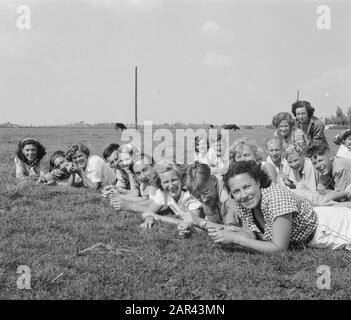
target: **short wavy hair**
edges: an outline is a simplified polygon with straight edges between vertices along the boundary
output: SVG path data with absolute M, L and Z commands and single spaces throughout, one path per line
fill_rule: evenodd
M 261 166 L 254 161 L 250 160 L 251 161 L 239 161 L 231 164 L 228 171 L 224 176 L 224 183 L 226 188 L 229 193 L 231 193 L 229 185 L 229 180 L 234 177 L 241 174 L 247 174 L 256 181 L 260 183 L 261 188 L 268 188 L 272 183 L 270 178 L 268 174 L 264 170 Z
M 291 114 L 287 112 L 281 112 L 277 114 L 272 118 L 272 125 L 276 128 L 278 128 L 281 122 L 281 121 L 286 120 L 290 126 L 291 130 L 295 125 L 295 121 Z
M 309 118 L 311 118 L 314 113 L 315 109 L 311 106 L 310 102 L 306 101 L 296 101 L 296 102 L 292 104 L 292 113 L 296 118 L 296 109 L 299 108 L 306 108 L 308 115 Z
M 180 179 L 182 188 L 185 188 L 186 184 L 186 174 L 187 166 L 171 163 L 169 164 L 158 164 L 154 166 L 157 176 L 156 175 L 156 180 L 155 182 L 157 187 L 163 191 L 162 184 L 161 186 L 160 174 L 171 171 L 174 171 L 178 177 Z
M 39 141 L 32 138 L 26 138 L 19 142 L 17 147 L 16 154 L 17 158 L 22 161 L 28 164 L 28 160 L 23 153 L 23 148 L 27 145 L 31 145 L 29 144 L 36 146 L 37 150 L 36 160 L 35 161 L 39 163 L 43 158 L 46 154 L 46 150 L 45 148 Z
M 81 143 L 71 145 L 66 151 L 65 154 L 66 158 L 68 161 L 72 161 L 73 156 L 77 151 L 81 151 L 83 153 L 88 157 L 90 156 L 90 150 L 86 145 Z
M 235 158 L 240 148 L 241 148 L 246 145 L 247 146 L 252 150 L 255 155 L 256 161 L 260 163 L 261 162 L 263 161 L 264 157 L 264 153 L 262 149 L 257 143 L 256 141 L 249 139 L 246 137 L 242 137 L 242 138 L 235 140 L 229 149 L 229 157 L 230 161 L 235 162 Z
M 300 156 L 305 157 L 306 154 L 304 148 L 301 146 L 297 144 L 290 144 L 292 145 L 288 145 L 283 154 L 283 158 L 288 159 L 288 157 L 296 153 L 297 154 Z

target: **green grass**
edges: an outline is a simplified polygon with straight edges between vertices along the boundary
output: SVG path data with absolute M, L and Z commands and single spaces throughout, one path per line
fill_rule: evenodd
M 142 220 L 138 214 L 131 212 L 116 213 L 98 193 L 92 191 L 30 184 L 17 184 L 14 178 L 13 156 L 17 141 L 26 136 L 38 137 L 46 145 L 49 152 L 67 147 L 70 142 L 86 140 L 94 153 L 101 154 L 103 147 L 116 139 L 113 130 L 85 129 L 1 129 L 0 136 L 0 216 L 0 299 L 213 299 L 348 299 L 351 295 L 351 257 L 349 252 L 298 248 L 277 256 L 253 254 L 232 246 L 215 245 L 208 239 L 206 234 L 199 231 L 189 239 L 180 238 L 173 225 L 161 224 L 149 232 L 138 228 Z M 317 271 L 319 265 L 328 265 L 331 270 L 331 290 L 321 290 L 316 287 Z M 20 265 L 27 265 L 31 270 L 31 290 L 18 290 L 16 284 L 19 275 L 15 272 Z M 261 128 L 261 133 L 248 130 L 244 134 L 260 136 L 260 142 L 264 141 L 273 131 Z M 77 252 L 98 243 L 106 245 L 79 255 Z M 335 132 L 328 132 L 330 141 Z M 61 277 L 52 283 L 53 279 L 62 273 Z

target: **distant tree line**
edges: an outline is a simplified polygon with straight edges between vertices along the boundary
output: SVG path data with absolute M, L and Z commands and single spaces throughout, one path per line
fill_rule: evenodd
M 337 106 L 335 115 L 331 115 L 330 117 L 326 117 L 325 120 L 324 119 L 326 125 L 330 124 L 343 125 L 351 125 L 351 107 L 348 108 L 345 115 L 340 106 Z

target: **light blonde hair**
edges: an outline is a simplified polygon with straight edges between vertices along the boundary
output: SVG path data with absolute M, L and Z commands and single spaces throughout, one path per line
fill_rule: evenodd
M 249 139 L 247 137 L 243 137 L 234 141 L 230 148 L 229 149 L 229 157 L 231 161 L 235 162 L 235 158 L 238 152 L 242 147 L 247 146 L 251 149 L 255 156 L 256 162 L 260 163 L 261 162 L 262 162 L 264 158 L 264 154 L 263 149 L 259 146 L 255 140 Z
M 171 171 L 174 171 L 180 180 L 181 182 L 182 187 L 184 187 L 186 183 L 186 175 L 187 165 L 183 165 L 172 163 L 168 163 L 170 164 L 156 164 L 155 166 L 155 170 L 157 175 L 156 182 L 157 186 L 162 190 L 163 190 L 161 183 L 160 176 L 160 174 Z
M 299 145 L 295 144 L 297 145 L 288 145 L 288 146 L 284 152 L 283 155 L 284 158 L 287 159 L 291 156 L 295 154 L 297 154 L 302 157 L 305 157 L 305 152 L 303 148 Z

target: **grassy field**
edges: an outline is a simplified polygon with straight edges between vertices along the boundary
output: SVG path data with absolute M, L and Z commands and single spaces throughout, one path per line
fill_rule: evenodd
M 173 226 L 162 224 L 150 231 L 143 231 L 138 227 L 142 220 L 138 214 L 131 212 L 116 213 L 97 192 L 59 187 L 47 187 L 39 184 L 16 184 L 13 160 L 17 142 L 24 137 L 38 138 L 47 148 L 48 153 L 65 148 L 71 143 L 80 141 L 87 144 L 94 153 L 101 155 L 104 146 L 112 142 L 117 142 L 118 138 L 112 129 L 72 129 L 29 128 L 25 129 L 0 129 L 0 299 L 214 299 L 349 299 L 351 295 L 351 257 L 349 252 L 298 248 L 277 256 L 253 254 L 232 246 L 214 245 L 202 231 L 187 239 L 180 238 Z M 31 290 L 19 290 L 15 284 L 19 276 L 16 272 L 19 265 L 27 265 L 31 271 Z M 319 276 L 316 271 L 319 265 L 328 265 L 331 271 L 331 290 L 317 289 L 316 281 Z M 232 134 L 231 139 L 245 135 L 258 138 L 261 143 L 274 132 L 269 129 L 242 130 L 239 134 Z M 78 254 L 82 250 L 100 243 L 95 249 Z M 330 143 L 336 131 L 327 131 Z M 59 279 L 51 281 L 60 275 Z

